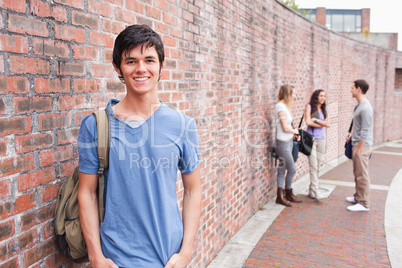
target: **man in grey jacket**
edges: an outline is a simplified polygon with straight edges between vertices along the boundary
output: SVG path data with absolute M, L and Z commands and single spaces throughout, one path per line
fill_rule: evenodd
M 369 211 L 370 204 L 369 197 L 370 188 L 369 167 L 369 160 L 373 143 L 373 111 L 370 101 L 365 97 L 369 87 L 368 83 L 364 80 L 357 80 L 353 82 L 351 89 L 352 96 L 358 101 L 354 111 L 353 121 L 352 144 L 352 155 L 354 178 L 355 176 L 356 190 L 354 196 L 345 198 L 346 200 L 355 205 L 348 206 L 347 209 L 354 212 L 359 211 Z M 350 137 L 347 138 L 349 141 Z

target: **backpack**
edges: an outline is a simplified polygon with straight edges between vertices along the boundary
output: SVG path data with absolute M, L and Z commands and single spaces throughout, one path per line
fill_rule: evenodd
M 59 190 L 56 203 L 54 222 L 55 235 L 58 241 L 61 251 L 70 259 L 77 263 L 88 261 L 88 254 L 84 238 L 82 233 L 79 216 L 78 197 L 78 179 L 79 167 L 77 166 L 74 171 L 73 175 L 65 181 Z M 104 176 L 103 178 L 104 169 L 108 167 L 108 162 L 110 143 L 110 132 L 109 119 L 106 108 L 94 112 L 97 128 L 98 141 L 97 146 L 99 161 L 98 180 L 99 178 L 98 193 L 99 220 L 103 223 L 104 217 Z

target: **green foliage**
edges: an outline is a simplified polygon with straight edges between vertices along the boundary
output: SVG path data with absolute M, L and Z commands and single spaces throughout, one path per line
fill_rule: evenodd
M 293 9 L 298 12 L 300 12 L 300 8 L 299 7 L 296 3 L 296 0 L 281 0 L 283 4 L 284 3 L 287 6 Z

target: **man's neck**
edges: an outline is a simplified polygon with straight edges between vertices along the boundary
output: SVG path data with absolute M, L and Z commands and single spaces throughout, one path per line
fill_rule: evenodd
M 134 96 L 129 94 L 128 93 L 120 103 L 119 102 L 117 113 L 123 115 L 128 116 L 132 116 L 134 115 L 146 119 L 150 117 L 157 110 L 161 104 L 157 95 L 158 94 L 150 94 L 138 95 Z
M 367 99 L 366 96 L 367 95 L 361 94 L 356 97 L 356 98 L 359 104 L 363 102 Z

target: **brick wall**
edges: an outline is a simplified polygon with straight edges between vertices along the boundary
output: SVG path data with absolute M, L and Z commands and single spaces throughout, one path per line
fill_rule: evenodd
M 284 83 L 295 84 L 297 97 L 292 113 L 298 122 L 313 90 L 323 88 L 327 91 L 329 114 L 333 122 L 328 134 L 326 162 L 336 159 L 343 151 L 344 138 L 351 119 L 354 103 L 349 90 L 352 81 L 362 77 L 370 83 L 369 98 L 375 110 L 375 143 L 402 138 L 401 120 L 402 94 L 394 92 L 396 66 L 402 66 L 402 54 L 354 41 L 317 26 L 274 1 L 185 1 L 61 0 L 47 1 L 3 0 L 0 11 L 0 267 L 57 267 L 67 262 L 55 243 L 52 221 L 56 194 L 60 185 L 72 172 L 78 158 L 76 140 L 81 119 L 95 108 L 103 107 L 109 98 L 122 98 L 125 90 L 111 67 L 111 56 L 114 37 L 127 25 L 135 23 L 148 24 L 160 33 L 166 45 L 166 57 L 165 68 L 159 90 L 161 100 L 196 118 L 199 130 L 202 163 L 202 216 L 192 261 L 189 267 L 205 267 L 234 233 L 273 195 L 276 187 L 275 169 L 268 156 L 274 140 L 273 110 L 279 86 Z M 300 156 L 297 165 L 299 177 L 308 171 L 307 157 Z M 179 198 L 182 194 L 182 186 L 178 181 Z

